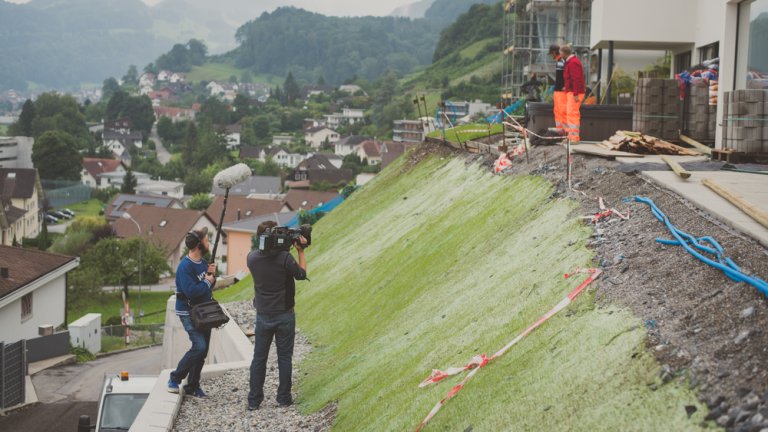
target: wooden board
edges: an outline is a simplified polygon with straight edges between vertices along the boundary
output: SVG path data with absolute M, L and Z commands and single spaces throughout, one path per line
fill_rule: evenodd
M 680 177 L 684 179 L 687 179 L 691 177 L 691 173 L 687 171 L 677 162 L 670 157 L 666 155 L 661 155 L 661 159 Z
M 684 142 L 692 146 L 694 150 L 700 153 L 708 155 L 712 155 L 712 149 L 706 145 L 702 144 L 695 140 L 685 135 L 681 134 L 680 139 Z
M 765 227 L 768 228 L 768 213 L 763 211 L 749 202 L 739 195 L 715 182 L 709 179 L 705 179 L 701 181 L 703 184 L 725 199 Z
M 595 144 L 580 143 L 580 144 L 571 146 L 572 153 L 578 153 L 607 158 L 626 157 L 643 158 L 644 155 L 619 151 L 608 150 Z

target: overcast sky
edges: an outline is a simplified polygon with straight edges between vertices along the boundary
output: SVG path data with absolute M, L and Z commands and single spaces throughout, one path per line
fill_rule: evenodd
M 308 0 L 286 0 L 279 3 L 287 5 L 292 5 L 312 11 L 322 13 L 327 15 L 348 16 L 371 15 L 387 15 L 397 7 L 417 1 L 418 0 Z M 141 0 L 148 4 L 155 4 L 162 0 Z M 14 3 L 25 3 L 30 0 L 5 0 Z M 254 0 L 253 4 L 264 3 L 259 0 Z

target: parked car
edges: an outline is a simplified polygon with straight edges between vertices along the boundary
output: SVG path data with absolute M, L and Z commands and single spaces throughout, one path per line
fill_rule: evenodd
M 63 212 L 59 211 L 55 211 L 51 213 L 54 214 L 52 215 L 60 219 L 71 219 L 72 217 L 73 216 L 68 215 Z
M 59 210 L 59 211 L 65 214 L 70 216 L 70 217 L 74 218 L 76 214 L 71 210 L 67 208 Z
M 44 214 L 44 219 L 47 224 L 55 224 L 58 222 L 58 218 L 48 214 Z
M 88 429 L 98 432 L 117 431 L 128 431 L 133 423 L 155 385 L 158 376 L 143 376 L 139 375 L 129 376 L 128 372 L 120 372 L 122 373 L 105 377 L 99 402 L 96 424 Z M 90 425 L 91 419 L 88 415 L 80 417 L 81 424 Z

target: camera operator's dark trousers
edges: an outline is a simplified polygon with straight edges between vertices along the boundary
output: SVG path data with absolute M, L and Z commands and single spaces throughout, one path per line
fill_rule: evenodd
M 274 337 L 276 346 L 279 375 L 279 385 L 276 399 L 279 405 L 287 405 L 292 403 L 291 389 L 292 369 L 292 360 L 295 336 L 295 316 L 293 312 L 288 312 L 283 314 L 271 315 L 257 314 L 255 326 L 254 355 L 250 369 L 250 389 L 247 402 L 252 406 L 259 406 L 264 398 L 263 388 L 266 374 L 266 365 L 271 344 Z

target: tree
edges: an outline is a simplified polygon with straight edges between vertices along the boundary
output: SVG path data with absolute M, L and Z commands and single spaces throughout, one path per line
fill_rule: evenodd
M 14 136 L 32 136 L 33 132 L 32 125 L 35 118 L 35 110 L 34 103 L 28 98 L 24 103 L 18 121 L 9 127 L 9 135 Z
M 192 65 L 201 65 L 205 62 L 207 54 L 207 47 L 202 41 L 193 38 L 188 41 L 187 46 L 188 51 L 189 55 L 189 63 Z
M 67 133 L 73 137 L 78 149 L 86 149 L 92 141 L 92 137 L 86 125 L 84 116 L 80 110 L 78 102 L 70 95 L 62 95 L 52 92 L 48 92 L 40 95 L 34 103 L 35 118 L 32 122 L 32 137 L 38 138 L 48 131 L 62 131 Z
M 135 189 L 137 185 L 137 179 L 133 174 L 131 169 L 128 169 L 123 179 L 123 183 L 121 189 L 121 193 L 131 194 L 135 194 Z
M 317 80 L 317 84 L 318 86 L 322 86 L 326 85 L 326 83 L 325 78 L 321 75 L 320 75 Z
M 158 281 L 160 274 L 170 270 L 163 252 L 152 243 L 137 237 L 127 239 L 108 238 L 101 240 L 83 255 L 80 268 L 86 271 L 97 269 L 100 276 L 96 276 L 101 284 L 121 285 L 126 293 L 129 284 L 138 284 L 139 264 L 139 252 L 141 252 L 141 271 L 143 284 Z
M 82 157 L 78 151 L 74 138 L 66 132 L 58 131 L 48 131 L 35 141 L 33 145 L 32 158 L 34 165 L 38 170 L 41 178 L 51 180 L 72 180 L 76 181 L 80 180 L 82 165 Z
M 51 245 L 51 241 L 48 232 L 47 227 L 47 223 L 44 222 L 42 225 L 41 231 L 37 239 L 37 245 L 38 249 L 44 251 L 48 249 Z
M 290 105 L 297 100 L 301 99 L 301 90 L 294 77 L 291 71 L 287 75 L 283 85 L 283 89 L 285 94 L 285 103 Z
M 107 120 L 114 120 L 119 118 L 124 106 L 125 102 L 130 96 L 124 91 L 118 90 L 111 96 L 107 104 L 105 115 Z
M 197 193 L 188 201 L 187 206 L 189 209 L 198 210 L 206 210 L 212 203 L 212 198 L 206 193 Z
M 103 81 L 102 91 L 102 95 L 101 100 L 106 101 L 110 100 L 113 95 L 120 90 L 119 84 L 115 78 L 109 77 Z
M 122 79 L 124 83 L 135 84 L 133 85 L 138 84 L 138 77 L 139 79 L 137 68 L 135 65 L 130 65 L 126 75 L 124 75 Z
M 182 153 L 182 157 L 184 164 L 188 167 L 192 166 L 199 143 L 198 140 L 198 132 L 195 123 L 191 122 L 188 126 L 184 140 L 184 145 Z

